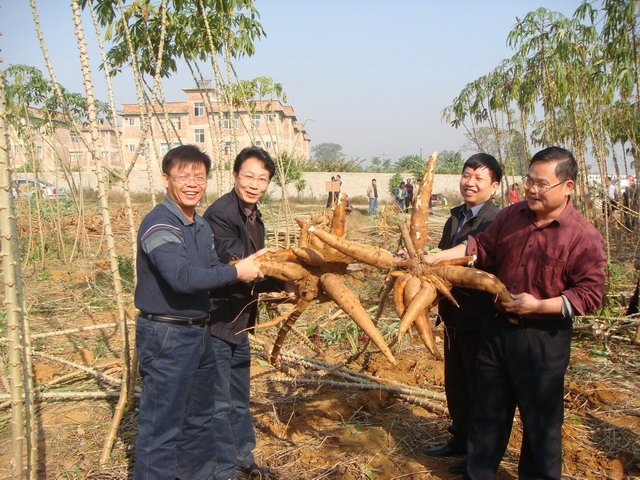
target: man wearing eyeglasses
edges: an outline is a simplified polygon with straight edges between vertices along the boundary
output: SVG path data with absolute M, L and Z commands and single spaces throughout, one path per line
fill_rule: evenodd
M 477 360 L 477 389 L 483 393 L 476 398 L 468 439 L 465 479 L 495 479 L 497 470 L 508 443 L 516 406 L 524 424 L 519 466 L 519 479 L 560 479 L 562 463 L 562 435 L 564 378 L 570 355 L 571 320 L 574 315 L 586 315 L 600 307 L 604 293 L 605 267 L 604 245 L 600 233 L 573 208 L 571 198 L 577 174 L 577 164 L 571 152 L 559 147 L 550 147 L 535 154 L 531 159 L 528 175 L 523 179 L 526 201 L 504 208 L 485 231 L 457 246 L 425 257 L 429 263 L 476 254 L 478 267 L 495 269 L 496 274 L 513 296 L 513 301 L 495 304 L 496 314 L 483 325 L 483 336 Z
M 134 479 L 162 480 L 211 478 L 215 468 L 212 446 L 213 384 L 211 379 L 215 371 L 215 359 L 206 326 L 209 320 L 209 290 L 240 281 L 251 281 L 262 275 L 250 256 L 234 266 L 222 264 L 214 248 L 211 227 L 194 211 L 204 193 L 211 164 L 210 158 L 195 146 L 185 145 L 169 150 L 162 161 L 162 176 L 166 191 L 165 199 L 146 215 L 140 226 L 138 237 L 137 273 L 138 277 L 135 293 L 135 305 L 140 311 L 136 324 L 136 344 L 142 381 L 142 390 L 139 407 Z
M 215 413 L 213 417 L 217 461 L 216 480 L 243 478 L 254 478 L 267 479 L 270 469 L 256 465 L 253 452 L 256 442 L 251 413 L 249 409 L 250 385 L 250 344 L 246 328 L 254 326 L 257 315 L 257 293 L 282 290 L 283 285 L 271 278 L 257 283 L 238 284 L 211 291 L 211 317 L 210 334 L 216 360 L 215 389 Z M 233 175 L 234 186 L 232 190 L 215 201 L 205 212 L 203 216 L 213 229 L 216 249 L 221 260 L 226 263 L 247 257 L 264 248 L 265 228 L 257 205 L 266 192 L 276 168 L 268 152 L 259 147 L 246 147 L 238 154 L 234 162 Z

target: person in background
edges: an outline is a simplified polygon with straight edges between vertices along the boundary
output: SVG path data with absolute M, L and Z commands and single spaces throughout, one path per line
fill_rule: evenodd
M 369 216 L 375 216 L 377 211 L 378 196 L 377 183 L 376 179 L 372 179 L 371 184 L 367 190 L 367 196 L 369 200 Z
M 213 379 L 215 375 L 215 361 L 206 326 L 209 320 L 209 290 L 238 282 L 248 282 L 262 276 L 251 255 L 233 266 L 222 264 L 214 248 L 211 227 L 194 211 L 204 193 L 211 164 L 210 158 L 195 146 L 184 145 L 169 150 L 162 160 L 162 177 L 166 190 L 166 198 L 146 215 L 140 225 L 137 243 L 138 252 L 136 264 L 138 279 L 135 291 L 135 305 L 139 310 L 136 326 L 136 344 L 142 381 L 142 390 L 139 407 L 134 474 L 136 480 L 212 479 L 215 468 L 215 449 L 213 443 Z
M 509 191 L 508 198 L 509 204 L 514 204 L 519 202 L 519 198 L 518 183 L 513 183 Z
M 623 193 L 623 206 L 626 207 L 624 215 L 625 217 L 625 224 L 628 229 L 633 230 L 638 226 L 639 201 L 638 203 L 639 197 L 638 187 L 635 181 L 635 177 L 632 175 L 627 175 L 628 184 Z
M 482 268 L 493 268 L 512 296 L 512 301 L 496 303 L 496 314 L 484 323 L 481 343 L 477 358 L 476 385 L 484 390 L 476 396 L 470 425 L 466 459 L 458 465 L 465 470 L 465 479 L 477 480 L 494 479 L 509 440 L 516 406 L 524 426 L 518 471 L 519 478 L 560 480 L 562 464 L 562 427 L 564 412 L 564 376 L 569 363 L 573 315 L 588 315 L 601 305 L 605 288 L 605 256 L 602 235 L 572 206 L 571 195 L 574 190 L 578 167 L 572 153 L 561 147 L 550 147 L 536 153 L 531 159 L 528 174 L 523 178 L 526 200 L 507 207 L 499 212 L 494 222 L 483 232 L 452 248 L 424 256 L 425 261 L 431 264 L 468 255 L 477 255 L 476 265 Z
M 253 452 L 256 442 L 252 416 L 249 408 L 251 352 L 247 329 L 255 325 L 257 314 L 257 294 L 261 292 L 281 291 L 285 285 L 273 279 L 265 279 L 261 282 L 237 284 L 211 291 L 211 322 L 209 327 L 215 360 L 215 372 L 212 378 L 215 384 L 213 422 L 215 433 L 214 449 L 217 455 L 216 480 L 247 478 L 264 480 L 271 475 L 267 467 L 256 465 Z M 216 250 L 221 260 L 226 263 L 248 257 L 264 248 L 265 228 L 257 205 L 264 195 L 275 172 L 275 166 L 268 152 L 259 147 L 246 147 L 237 155 L 233 168 L 234 188 L 214 202 L 204 213 L 204 219 L 210 224 L 214 234 Z
M 405 199 L 405 210 L 406 212 L 410 212 L 411 207 L 413 198 L 414 188 L 409 177 L 406 179 L 405 188 L 407 192 L 407 195 Z
M 399 186 L 395 188 L 394 195 L 395 199 L 400 212 L 405 212 L 405 201 L 407 194 L 404 181 L 402 181 Z
M 333 204 L 334 200 L 334 191 L 332 190 L 331 189 L 328 193 L 326 208 L 330 208 Z M 332 175 L 331 180 L 332 185 L 336 180 L 334 175 L 333 177 Z
M 616 200 L 617 194 L 616 189 L 612 182 L 612 178 L 608 176 L 605 181 L 606 194 L 606 198 L 604 204 L 608 210 L 609 215 L 611 215 L 614 209 L 618 208 L 617 199 Z
M 426 450 L 427 455 L 441 457 L 466 453 L 469 427 L 475 392 L 475 379 L 476 359 L 480 343 L 482 321 L 493 313 L 493 297 L 486 292 L 465 288 L 456 288 L 451 291 L 459 306 L 458 308 L 445 297 L 439 303 L 439 314 L 445 325 L 444 349 L 445 389 L 449 413 L 452 420 L 449 430 L 452 435 L 445 445 Z M 501 166 L 494 157 L 485 153 L 479 153 L 469 157 L 463 166 L 459 187 L 464 203 L 452 209 L 450 217 L 445 224 L 438 248 L 447 249 L 460 244 L 470 235 L 476 235 L 486 229 L 497 216 L 499 209 L 491 199 L 499 187 L 502 174 Z M 463 473 L 454 469 L 453 473 Z

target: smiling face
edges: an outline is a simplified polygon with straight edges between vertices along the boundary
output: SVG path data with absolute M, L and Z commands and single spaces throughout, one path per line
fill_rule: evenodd
M 239 169 L 238 173 L 233 173 L 235 192 L 243 203 L 245 207 L 252 208 L 264 195 L 269 186 L 270 174 L 262 161 L 254 157 L 250 157 L 243 162 Z
M 548 222 L 553 220 L 559 216 L 567 205 L 569 195 L 573 192 L 574 186 L 573 180 L 569 179 L 565 181 L 556 175 L 556 167 L 559 162 L 543 162 L 539 161 L 531 164 L 527 176 L 529 181 L 525 183 L 525 193 L 527 202 L 530 209 L 535 213 L 536 217 L 539 222 Z M 543 188 L 536 185 L 543 185 L 550 188 Z
M 494 181 L 490 170 L 487 167 L 481 166 L 475 169 L 471 167 L 466 167 L 463 172 L 460 181 L 460 192 L 464 200 L 467 207 L 471 208 L 487 201 L 493 196 L 499 186 L 498 182 Z
M 206 187 L 206 182 L 203 184 L 198 184 L 196 179 L 207 179 L 206 166 L 202 163 L 177 163 L 170 169 L 169 174 L 163 173 L 162 175 L 167 195 L 180 209 L 189 219 L 193 221 L 196 207 L 202 198 Z M 177 181 L 176 178 L 180 178 L 184 184 Z

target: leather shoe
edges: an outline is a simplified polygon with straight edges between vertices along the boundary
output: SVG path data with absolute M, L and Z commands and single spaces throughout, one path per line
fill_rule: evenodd
M 250 465 L 246 466 L 238 466 L 237 468 L 238 474 L 237 478 L 240 479 L 257 480 L 261 480 L 274 479 L 274 476 L 268 467 L 259 466 L 255 462 Z
M 447 471 L 451 473 L 460 475 L 464 475 L 466 472 L 467 461 L 465 457 L 462 460 L 448 467 Z
M 466 449 L 461 447 L 457 447 L 449 443 L 441 446 L 428 449 L 425 451 L 426 455 L 436 457 L 445 457 L 459 455 L 466 453 Z

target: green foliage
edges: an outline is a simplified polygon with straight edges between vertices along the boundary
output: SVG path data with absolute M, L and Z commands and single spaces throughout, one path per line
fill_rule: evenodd
M 280 187 L 293 183 L 294 186 L 299 195 L 305 188 L 307 184 L 303 177 L 303 172 L 308 170 L 308 163 L 304 158 L 296 156 L 289 152 L 281 152 L 275 157 L 276 171 L 273 180 Z
M 461 174 L 464 163 L 461 152 L 459 151 L 455 152 L 451 150 L 444 150 L 438 154 L 436 168 L 435 172 L 439 174 Z
M 396 172 L 390 179 L 388 183 L 388 189 L 389 193 L 393 196 L 395 195 L 395 190 L 404 179 L 400 172 Z
M 134 283 L 134 268 L 132 258 L 127 256 L 122 256 L 118 255 L 117 258 L 118 264 L 118 268 L 122 283 L 123 290 L 127 292 L 132 292 L 135 286 Z

